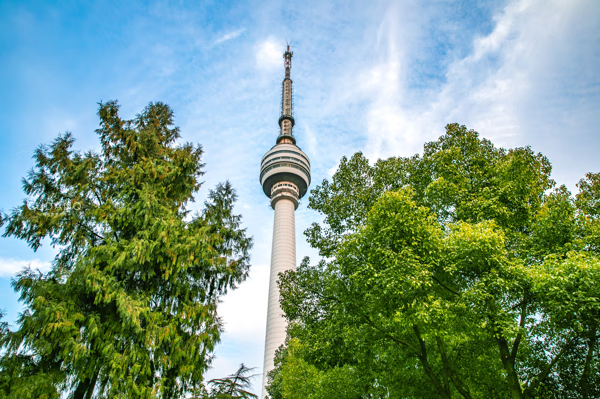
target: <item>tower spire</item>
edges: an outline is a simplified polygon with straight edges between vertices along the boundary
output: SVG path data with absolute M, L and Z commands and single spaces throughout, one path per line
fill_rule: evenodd
M 296 141 L 293 135 L 293 127 L 295 123 L 293 116 L 293 100 L 292 81 L 290 77 L 293 53 L 287 44 L 287 48 L 283 55 L 285 71 L 285 76 L 282 85 L 282 95 L 281 114 L 279 120 L 280 132 L 276 142 L 278 144 L 282 143 L 295 144 Z

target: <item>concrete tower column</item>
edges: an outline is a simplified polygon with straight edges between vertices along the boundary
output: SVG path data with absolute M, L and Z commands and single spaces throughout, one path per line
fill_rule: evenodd
M 263 379 L 266 379 L 267 373 L 274 368 L 274 361 L 275 351 L 284 343 L 286 336 L 286 329 L 287 323 L 283 316 L 283 312 L 280 307 L 279 301 L 280 297 L 277 283 L 279 274 L 291 269 L 295 270 L 296 266 L 295 231 L 295 205 L 291 200 L 285 199 L 280 199 L 274 206 L 275 211 L 274 220 L 269 291 L 266 334 L 265 341 L 265 349 L 263 375 Z M 262 397 L 265 398 L 266 392 L 263 383 L 263 388 Z
M 265 386 L 268 381 L 267 375 L 274 367 L 274 356 L 277 349 L 285 343 L 287 324 L 280 306 L 280 297 L 278 283 L 278 274 L 288 270 L 294 270 L 296 266 L 295 225 L 294 213 L 299 204 L 299 199 L 305 195 L 310 184 L 310 162 L 308 156 L 297 146 L 293 131 L 295 121 L 293 116 L 292 83 L 290 76 L 292 53 L 288 46 L 284 54 L 285 77 L 282 83 L 282 92 L 281 115 L 278 122 L 280 128 L 280 132 L 275 145 L 261 158 L 260 181 L 264 192 L 271 200 L 271 205 L 275 212 L 272 247 L 265 349 L 261 399 L 266 396 Z

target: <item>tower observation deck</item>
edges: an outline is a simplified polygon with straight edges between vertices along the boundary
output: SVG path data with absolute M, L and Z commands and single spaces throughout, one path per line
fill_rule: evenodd
M 271 199 L 271 207 L 275 210 L 272 247 L 264 360 L 262 390 L 261 398 L 265 397 L 266 393 L 265 388 L 268 372 L 274 368 L 274 355 L 278 347 L 284 343 L 286 334 L 286 322 L 279 304 L 278 274 L 296 268 L 295 234 L 295 211 L 298 207 L 299 201 L 307 192 L 311 179 L 309 158 L 296 144 L 296 140 L 293 134 L 293 128 L 295 124 L 293 113 L 292 81 L 290 75 L 293 54 L 290 50 L 288 45 L 283 55 L 284 60 L 285 74 L 282 84 L 282 91 L 281 114 L 278 121 L 280 129 L 275 145 L 263 156 L 260 168 L 260 181 L 264 193 Z

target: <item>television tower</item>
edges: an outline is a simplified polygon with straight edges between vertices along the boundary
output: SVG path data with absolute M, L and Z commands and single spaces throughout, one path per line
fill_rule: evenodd
M 260 181 L 264 192 L 271 200 L 271 207 L 275 210 L 272 247 L 265 348 L 262 389 L 261 399 L 266 396 L 265 386 L 267 381 L 267 375 L 274 367 L 274 355 L 278 347 L 284 343 L 286 335 L 286 322 L 279 304 L 278 274 L 288 270 L 296 270 L 295 225 L 295 212 L 299 203 L 299 199 L 305 195 L 310 184 L 310 162 L 306 154 L 297 145 L 292 132 L 295 122 L 293 114 L 292 82 L 290 75 L 293 54 L 290 50 L 288 45 L 283 55 L 284 60 L 285 74 L 282 84 L 282 92 L 281 115 L 278 122 L 280 129 L 275 145 L 262 157 L 260 172 Z

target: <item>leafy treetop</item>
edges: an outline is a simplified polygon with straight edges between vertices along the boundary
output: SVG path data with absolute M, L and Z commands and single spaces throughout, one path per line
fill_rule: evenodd
M 125 397 L 130 398 L 178 398 L 200 387 L 222 328 L 216 309 L 220 297 L 245 279 L 248 272 L 251 240 L 240 226 L 241 218 L 232 212 L 236 194 L 229 183 L 221 184 L 211 191 L 201 214 L 190 215 L 187 206 L 200 186 L 202 148 L 189 143 L 178 144 L 179 129 L 173 126 L 173 112 L 165 103 L 151 103 L 132 120 L 121 119 L 117 102 L 109 101 L 99 106 L 100 125 L 97 130 L 102 150 L 83 153 L 73 150 L 74 139 L 69 133 L 59 136 L 50 146 L 39 146 L 34 155 L 36 164 L 22 184 L 28 198 L 8 216 L 3 216 L 4 236 L 23 239 L 35 250 L 48 241 L 58 252 L 47 274 L 26 268 L 12 281 L 25 307 L 14 332 L 2 326 L 0 370 L 0 398 L 59 398 L 63 393 L 75 398 Z

